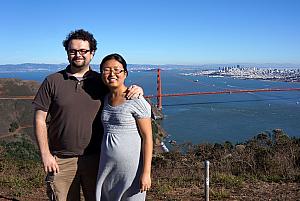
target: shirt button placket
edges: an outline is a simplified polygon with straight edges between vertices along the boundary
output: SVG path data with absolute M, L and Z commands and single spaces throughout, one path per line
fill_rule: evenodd
M 81 88 L 81 83 L 82 82 L 78 81 L 76 83 L 76 92 L 80 92 Z

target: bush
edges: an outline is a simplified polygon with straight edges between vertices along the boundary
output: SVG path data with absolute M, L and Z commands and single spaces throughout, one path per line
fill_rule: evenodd
M 19 196 L 31 194 L 31 193 L 36 191 L 36 188 L 40 188 L 43 187 L 44 174 L 42 166 L 40 162 L 39 152 L 35 146 L 28 140 L 22 137 L 16 141 L 12 142 L 8 142 L 2 141 L 0 143 L 0 185 L 1 189 L 11 193 L 8 193 L 13 196 Z
M 9 132 L 13 132 L 19 128 L 19 126 L 18 122 L 14 121 L 10 124 Z
M 212 197 L 219 199 L 228 197 L 228 193 L 226 189 L 233 188 L 241 188 L 247 180 L 254 182 L 260 181 L 273 182 L 296 182 L 300 180 L 300 139 L 295 138 L 291 138 L 280 129 L 276 129 L 269 133 L 265 132 L 259 134 L 252 139 L 242 144 L 232 145 L 229 141 L 222 144 L 201 144 L 195 145 L 189 144 L 175 145 L 171 152 L 158 155 L 153 158 L 153 173 L 154 189 L 159 189 L 156 193 L 156 198 L 163 198 L 168 194 L 174 193 L 179 189 L 200 189 L 204 182 L 204 161 L 209 159 L 210 163 Z

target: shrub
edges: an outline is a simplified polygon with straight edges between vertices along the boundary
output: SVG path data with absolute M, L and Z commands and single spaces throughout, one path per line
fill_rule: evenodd
M 17 121 L 13 121 L 10 125 L 9 132 L 13 132 L 20 127 L 19 126 L 19 125 Z
M 36 190 L 36 188 L 39 188 L 43 186 L 44 174 L 42 166 L 40 162 L 39 154 L 37 149 L 30 141 L 23 137 L 16 141 L 10 142 L 0 141 L 0 148 L 1 152 L 0 157 L 0 185 L 2 190 L 6 189 L 6 191 L 11 191 L 10 195 L 17 196 L 27 195 L 30 194 Z

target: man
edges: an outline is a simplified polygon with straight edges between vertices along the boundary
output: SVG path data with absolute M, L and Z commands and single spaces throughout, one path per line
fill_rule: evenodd
M 95 191 L 101 141 L 102 137 L 102 125 L 100 120 L 102 99 L 108 91 L 106 87 L 102 82 L 100 74 L 94 71 L 90 67 L 90 63 L 97 49 L 97 43 L 92 34 L 82 29 L 70 33 L 63 42 L 63 44 L 68 55 L 69 65 L 63 70 L 47 76 L 37 93 L 33 102 L 34 110 L 34 129 L 40 151 L 44 169 L 47 174 L 46 180 L 47 184 L 47 193 L 50 200 L 63 201 L 68 200 L 75 201 L 80 200 L 80 188 L 81 188 L 86 201 L 95 201 Z M 127 97 L 137 96 L 143 93 L 141 87 L 135 87 L 127 93 Z M 46 119 L 49 124 L 47 128 Z

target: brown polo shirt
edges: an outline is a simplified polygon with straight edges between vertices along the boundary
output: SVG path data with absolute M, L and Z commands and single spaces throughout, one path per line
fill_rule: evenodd
M 68 74 L 69 68 L 68 66 L 66 69 L 50 75 L 46 77 L 39 89 L 33 102 L 33 108 L 47 112 L 50 117 L 48 128 L 49 147 L 52 154 L 56 154 L 68 156 L 74 156 L 88 154 L 96 154 L 100 152 L 100 149 L 103 132 L 101 120 L 101 102 L 104 96 L 108 91 L 107 87 L 102 82 L 100 74 L 91 70 L 85 74 L 82 80 L 80 80 Z

